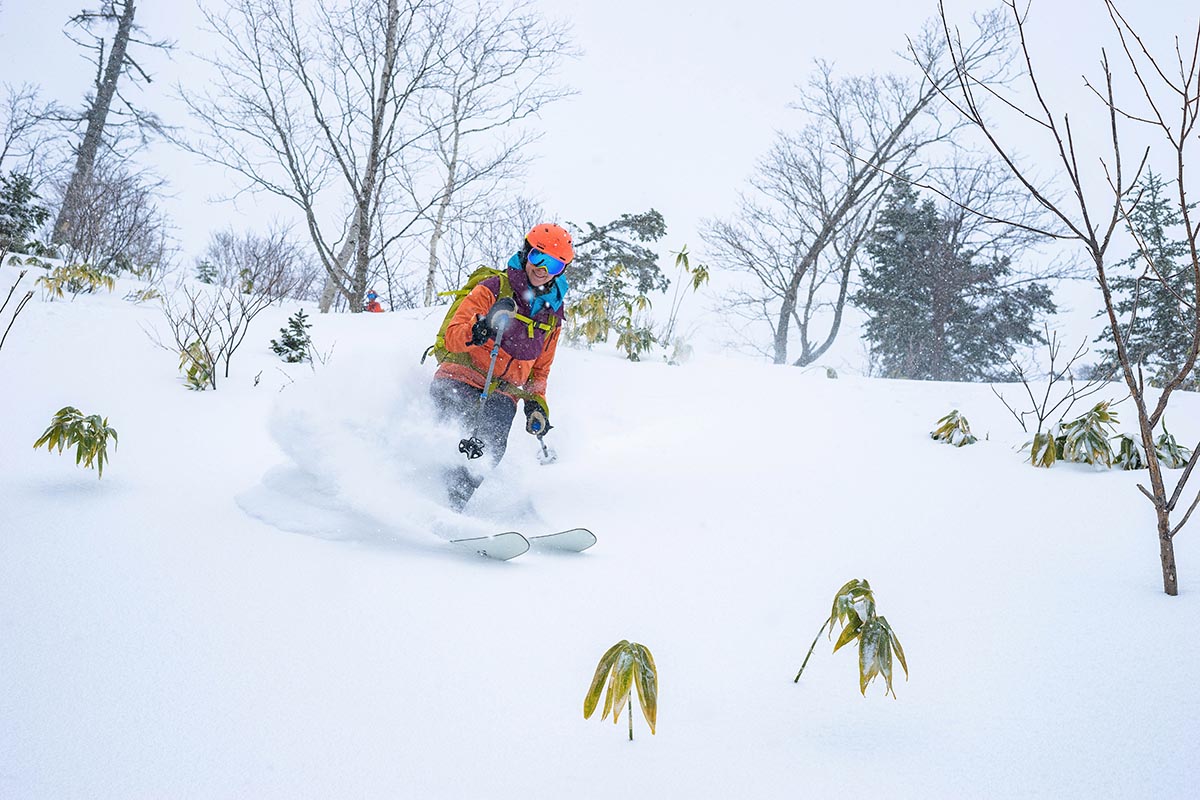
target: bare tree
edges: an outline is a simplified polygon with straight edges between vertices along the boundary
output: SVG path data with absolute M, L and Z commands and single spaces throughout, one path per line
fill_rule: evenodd
M 49 125 L 50 121 L 61 116 L 62 112 L 55 104 L 41 101 L 37 87 L 27 84 L 18 87 L 5 86 L 5 98 L 0 103 L 0 169 L 30 175 L 35 189 L 39 187 L 50 170 L 48 165 L 53 155 L 55 134 Z
M 89 97 L 82 117 L 64 120 L 87 123 L 82 139 L 75 150 L 76 159 L 53 229 L 51 241 L 55 244 L 67 243 L 69 227 L 81 221 L 76 205 L 78 199 L 87 192 L 98 155 L 105 140 L 111 111 L 135 123 L 141 130 L 158 124 L 153 116 L 139 109 L 121 95 L 118 85 L 122 76 L 134 73 L 148 84 L 152 79 L 134 59 L 129 51 L 130 44 L 140 44 L 159 49 L 171 49 L 171 44 L 162 41 L 148 42 L 134 37 L 141 30 L 134 22 L 136 10 L 134 0 L 106 0 L 97 11 L 82 11 L 70 19 L 72 24 L 88 32 L 94 39 L 89 46 L 97 51 L 97 65 L 103 64 L 103 70 L 98 69 L 94 94 Z M 106 24 L 116 22 L 117 27 L 106 60 L 105 55 L 106 39 L 90 34 L 91 25 L 98 23 Z M 120 104 L 119 110 L 113 111 L 114 99 Z
M 1030 407 L 1026 410 L 1018 411 L 995 386 L 989 387 L 1010 412 L 1024 431 L 1028 433 L 1027 416 L 1036 420 L 1035 437 L 1052 428 L 1046 425 L 1046 421 L 1057 415 L 1060 424 L 1076 403 L 1101 391 L 1106 385 L 1106 380 L 1094 376 L 1077 385 L 1075 374 L 1078 362 L 1087 352 L 1086 342 L 1080 344 L 1074 353 L 1061 368 L 1056 365 L 1062 347 L 1056 332 L 1050 331 L 1047 324 L 1044 336 L 1048 358 L 1048 369 L 1046 373 L 1046 384 L 1040 398 L 1035 393 L 1030 370 L 1010 356 L 1009 363 L 1015 377 L 1022 385 Z
M 476 267 L 482 265 L 497 267 L 505 264 L 511 255 L 520 249 L 523 236 L 537 223 L 548 217 L 540 204 L 517 193 L 515 199 L 482 198 L 467 211 L 456 215 L 455 224 L 447 229 L 440 245 L 446 257 L 439 259 L 438 279 L 443 286 L 459 287 L 467 275 Z
M 145 170 L 139 169 L 109 150 L 95 160 L 88 180 L 59 186 L 62 208 L 67 208 L 67 192 L 75 192 L 66 218 L 61 212 L 58 218 L 70 220 L 62 230 L 58 244 L 68 247 L 73 260 L 92 265 L 104 272 L 115 275 L 125 270 L 133 271 L 150 281 L 175 255 L 175 246 L 171 238 L 171 225 L 161 206 L 164 181 Z
M 271 193 L 298 207 L 329 284 L 320 309 L 328 312 L 337 294 L 354 311 L 361 311 L 373 259 L 394 242 L 407 235 L 439 197 L 435 195 L 387 226 L 387 236 L 376 236 L 392 196 L 417 194 L 407 187 L 393 194 L 390 184 L 412 182 L 418 144 L 430 134 L 429 124 L 417 115 L 415 106 L 437 69 L 451 5 L 444 0 L 349 0 L 336 6 L 319 2 L 311 16 L 303 16 L 294 0 L 235 0 L 226 13 L 206 12 L 208 23 L 224 43 L 223 51 L 207 59 L 221 76 L 207 95 L 181 89 L 185 101 L 205 133 L 201 142 L 174 141 L 241 176 L 246 189 Z
M 157 333 L 151 333 L 151 338 L 163 348 L 181 356 L 181 365 L 193 364 L 189 382 L 193 388 L 217 388 L 219 364 L 224 363 L 224 378 L 229 378 L 231 359 L 244 341 L 254 318 L 280 299 L 295 295 L 299 284 L 312 277 L 302 269 L 302 257 L 284 229 L 276 227 L 265 236 L 251 233 L 239 235 L 230 231 L 213 234 L 205 257 L 213 265 L 218 281 L 212 285 L 185 282 L 173 293 L 164 298 L 163 307 L 171 343 L 165 343 Z
M 1044 231 L 1079 246 L 1086 253 L 1100 287 L 1120 369 L 1136 408 L 1141 441 L 1147 455 L 1155 452 L 1153 431 L 1161 420 L 1173 393 L 1189 376 L 1200 355 L 1200 225 L 1187 194 L 1186 151 L 1196 140 L 1196 125 L 1200 110 L 1200 23 L 1191 41 L 1175 40 L 1171 57 L 1156 57 L 1112 0 L 1104 0 L 1137 100 L 1117 103 L 1113 75 L 1106 50 L 1101 49 L 1102 84 L 1084 83 L 1103 106 L 1103 128 L 1107 133 L 1107 154 L 1094 160 L 1083 158 L 1071 117 L 1054 111 L 1040 81 L 1025 36 L 1026 17 L 1011 0 L 1005 3 L 1016 26 L 1032 99 L 1029 105 L 982 87 L 957 35 L 939 2 L 945 40 L 952 54 L 954 80 L 944 95 L 971 122 L 1035 200 L 1060 224 L 1063 231 Z M 1155 400 L 1128 348 L 1128 328 L 1119 320 L 1108 274 L 1110 245 L 1141 197 L 1136 187 L 1152 153 L 1165 154 L 1173 169 L 1173 189 L 1189 249 L 1187 267 L 1195 276 L 1193 296 L 1179 298 L 1183 310 L 1181 322 L 1191 330 L 1192 345 L 1183 365 L 1165 381 Z M 1138 485 L 1155 509 L 1164 591 L 1173 596 L 1179 592 L 1173 540 L 1200 503 L 1199 494 L 1177 522 L 1172 519 L 1200 453 L 1198 444 L 1173 490 L 1168 491 L 1158 459 L 1148 458 L 1151 489 Z M 988 99 L 997 99 L 1020 120 L 1031 125 L 1056 154 L 1061 170 L 1057 179 L 1065 182 L 1064 200 L 1054 200 L 1055 179 L 1039 179 L 1020 164 L 1007 132 L 984 112 Z M 1130 162 L 1121 138 L 1131 130 L 1151 135 L 1155 141 Z M 1154 263 L 1143 242 L 1134 241 L 1153 271 Z
M 522 150 L 539 136 L 528 130 L 517 131 L 508 141 L 498 137 L 551 102 L 569 93 L 548 81 L 556 65 L 572 54 L 567 32 L 543 19 L 527 1 L 505 9 L 485 0 L 458 17 L 449 35 L 441 43 L 441 75 L 426 115 L 431 130 L 435 131 L 431 146 L 442 179 L 438 199 L 432 211 L 428 266 L 425 277 L 424 305 L 434 304 L 439 274 L 439 245 L 449 226 L 467 222 L 482 206 L 486 207 L 497 188 L 524 168 Z M 473 143 L 482 138 L 493 145 L 487 152 Z
M 293 239 L 291 227 L 277 223 L 269 226 L 264 234 L 251 231 L 237 233 L 232 228 L 212 233 L 204 255 L 199 260 L 209 268 L 211 283 L 227 287 L 240 287 L 248 293 L 254 293 L 257 287 L 269 287 L 262 292 L 272 297 L 291 297 L 311 300 L 315 295 L 314 289 L 320 271 L 308 251 Z
M 809 122 L 798 132 L 780 134 L 772 150 L 759 165 L 751 182 L 752 194 L 743 198 L 735 222 L 709 222 L 703 236 L 714 255 L 713 262 L 751 273 L 759 286 L 739 298 L 738 305 L 770 323 L 774 333 L 769 355 L 776 364 L 786 363 L 793 324 L 799 334 L 801 353 L 794 363 L 801 366 L 812 363 L 832 345 L 840 327 L 853 267 L 886 185 L 886 173 L 907 170 L 925 147 L 948 140 L 961 122 L 947 123 L 938 118 L 939 91 L 955 77 L 951 66 L 926 70 L 926 80 L 895 75 L 837 78 L 831 65 L 819 61 L 797 104 Z M 993 13 L 979 17 L 977 34 L 962 55 L 973 67 L 992 66 L 1009 29 L 1002 16 Z M 943 63 L 946 49 L 937 30 L 928 26 L 910 59 L 921 65 Z M 818 320 L 828 321 L 824 334 L 814 329 Z

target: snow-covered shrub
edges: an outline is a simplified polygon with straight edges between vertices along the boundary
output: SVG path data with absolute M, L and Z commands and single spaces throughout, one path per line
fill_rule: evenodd
M 272 339 L 270 343 L 272 351 L 286 362 L 296 363 L 311 359 L 311 339 L 307 330 L 312 327 L 308 322 L 304 312 L 301 308 L 297 313 L 289 317 L 286 328 L 280 328 L 281 336 L 279 340 Z
M 954 409 L 949 414 L 938 420 L 938 427 L 930 433 L 931 438 L 937 441 L 942 441 L 960 447 L 974 443 L 978 440 L 971 432 L 967 419 L 960 414 L 958 410 Z
M 830 639 L 836 625 L 842 625 L 842 631 L 834 647 L 833 652 L 857 639 L 859 646 L 859 669 L 860 691 L 865 696 L 866 688 L 875 677 L 882 675 L 886 684 L 885 695 L 890 692 L 895 697 L 892 681 L 893 671 L 892 653 L 898 658 L 907 679 L 908 673 L 904 652 L 896 635 L 885 618 L 877 615 L 875 598 L 867 580 L 854 579 L 848 582 L 840 588 L 834 598 L 831 614 L 818 632 L 793 682 L 798 682 L 821 635 L 828 627 Z
M 45 259 L 55 259 L 59 257 L 57 249 L 51 245 L 46 245 L 36 239 L 25 244 L 24 251 L 24 256 L 14 255 L 8 259 L 9 266 L 31 266 L 47 270 L 53 269 L 53 264 Z
M 1057 437 L 1057 425 L 1049 431 L 1036 433 L 1034 439 L 1026 445 L 1030 450 L 1030 463 L 1036 467 L 1049 468 L 1058 460 L 1059 452 Z
M 1163 432 L 1154 442 L 1155 455 L 1163 466 L 1173 469 L 1185 467 L 1191 458 L 1192 450 L 1179 444 L 1171 433 L 1163 425 Z M 1138 439 L 1125 432 L 1112 439 L 1118 443 L 1116 455 L 1112 464 L 1124 470 L 1140 470 L 1148 467 L 1144 448 Z
M 611 713 L 614 724 L 618 723 L 622 706 L 629 704 L 629 739 L 633 740 L 633 714 L 631 689 L 635 687 L 644 717 L 653 735 L 655 731 L 657 711 L 657 693 L 658 679 L 654 660 L 649 650 L 642 644 L 622 640 L 613 646 L 601 657 L 584 701 L 584 718 L 588 719 L 596 709 L 601 691 L 607 686 L 601 720 Z
M 1164 422 L 1163 432 L 1155 441 L 1156 456 L 1163 465 L 1172 469 L 1184 467 L 1190 460 L 1193 452 L 1188 448 L 1177 443 L 1174 436 L 1169 433 Z
M 35 450 L 43 445 L 49 450 L 56 448 L 61 453 L 66 446 L 74 446 L 76 450 L 76 464 L 89 468 L 95 466 L 98 472 L 98 477 L 102 477 L 104 463 L 107 459 L 107 441 L 111 437 L 115 445 L 118 439 L 116 430 L 108 426 L 108 419 L 95 415 L 85 417 L 78 409 L 69 406 L 61 409 L 54 416 L 49 427 L 33 445 Z
M 1112 430 L 1118 422 L 1117 414 L 1109 409 L 1110 400 L 1098 404 L 1086 413 L 1070 422 L 1054 425 L 1046 432 L 1038 432 L 1032 441 L 1025 444 L 1024 448 L 1030 450 L 1030 462 L 1033 466 L 1048 468 L 1059 460 L 1111 467 L 1118 458 L 1108 440 L 1112 437 Z M 1126 463 L 1133 463 L 1131 454 L 1125 453 Z M 1133 469 L 1138 467 L 1122 467 L 1128 469 Z
M 86 264 L 68 264 L 54 268 L 50 274 L 38 278 L 34 283 L 42 285 L 50 299 L 63 299 L 68 292 L 73 299 L 82 293 L 92 294 L 102 288 L 113 291 L 116 285 L 114 277 Z
M 161 294 L 154 287 L 148 287 L 143 289 L 130 291 L 125 295 L 124 299 L 134 303 L 139 303 L 161 298 Z
M 1114 461 L 1114 465 L 1125 471 L 1146 469 L 1147 465 L 1142 446 L 1134 437 L 1124 433 L 1114 438 L 1118 443 L 1116 455 Z
M 1118 421 L 1117 414 L 1109 409 L 1109 400 L 1099 403 L 1086 413 L 1078 418 L 1061 426 L 1059 436 L 1055 438 L 1058 445 L 1058 455 L 1062 460 L 1111 467 L 1114 456 L 1109 440 L 1113 429 Z

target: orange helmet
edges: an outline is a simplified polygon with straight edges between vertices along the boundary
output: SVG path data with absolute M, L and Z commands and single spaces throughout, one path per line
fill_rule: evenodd
M 534 226 L 525 237 L 527 243 L 533 247 L 567 264 L 574 258 L 572 238 L 567 230 L 557 224 L 543 223 Z

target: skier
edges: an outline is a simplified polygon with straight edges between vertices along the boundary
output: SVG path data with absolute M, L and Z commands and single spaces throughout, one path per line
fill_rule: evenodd
M 382 313 L 383 311 L 382 305 L 378 302 L 378 296 L 374 290 L 369 290 L 366 296 L 367 301 L 364 307 L 364 311 L 372 313 Z
M 563 300 L 568 287 L 563 272 L 574 256 L 571 234 L 557 224 L 536 224 L 525 237 L 522 248 L 510 258 L 505 271 L 477 270 L 480 277 L 443 322 L 444 345 L 438 353 L 440 364 L 429 389 L 442 418 L 456 420 L 489 457 L 494 467 L 503 457 L 519 398 L 523 401 L 526 432 L 541 438 L 551 429 L 545 388 L 565 315 Z M 483 480 L 460 465 L 446 475 L 449 502 L 456 511 L 462 509 Z M 490 368 L 492 372 L 492 387 L 481 409 L 480 404 Z M 498 338 L 500 343 L 493 360 L 493 348 Z

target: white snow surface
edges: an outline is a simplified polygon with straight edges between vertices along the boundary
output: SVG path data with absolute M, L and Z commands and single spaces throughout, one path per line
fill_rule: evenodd
M 433 367 L 416 365 L 443 311 L 311 317 L 317 350 L 333 352 L 325 365 L 284 365 L 266 346 L 299 305 L 291 302 L 261 314 L 216 392 L 186 391 L 172 355 L 145 334 L 163 323 L 156 307 L 120 299 L 135 283 L 123 279 L 114 294 L 28 304 L 0 353 L 0 798 L 349 798 L 832 797 L 1195 797 L 1200 789 L 1200 518 L 1176 538 L 1182 595 L 1163 595 L 1151 507 L 1135 488 L 1147 475 L 1068 465 L 1035 471 L 1015 451 L 1028 437 L 985 385 L 883 381 L 774 366 L 710 351 L 681 367 L 625 361 L 611 350 L 561 348 L 550 381 L 555 464 L 538 465 L 536 441 L 515 425 L 508 454 L 461 518 L 440 506 L 438 473 L 458 461 L 456 432 L 434 422 L 426 392 Z M 865 577 L 907 653 L 910 679 L 896 665 L 896 700 L 877 682 L 860 696 L 855 653 L 822 638 L 799 684 L 792 680 L 840 585 Z M 658 731 L 653 737 L 636 709 L 635 730 L 582 716 L 583 698 L 601 653 L 623 638 L 648 645 L 660 673 Z M 30 447 L 61 406 L 104 415 L 121 436 L 102 479 L 64 455 Z M 529 553 L 508 563 L 490 561 L 446 544 L 444 538 L 518 528 L 532 535 L 574 525 L 593 529 L 600 542 L 585 554 Z M 1200 400 L 1187 393 L 1173 399 L 1167 426 L 1188 447 L 1200 437 Z M 929 439 L 936 420 L 955 407 L 968 418 L 979 443 L 957 449 Z M 17 270 L 2 268 L 0 290 L 8 291 Z M 1133 429 L 1129 403 L 1119 406 L 1124 431 Z

